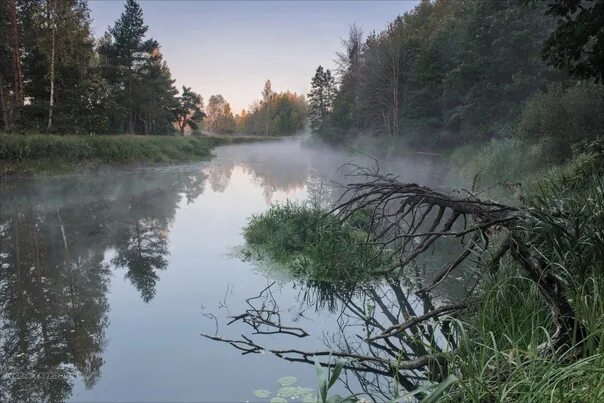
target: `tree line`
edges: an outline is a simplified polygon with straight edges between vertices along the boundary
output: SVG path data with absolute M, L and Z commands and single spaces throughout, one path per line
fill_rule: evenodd
M 90 11 L 86 0 L 7 0 L 0 3 L 0 117 L 2 130 L 6 132 L 34 132 L 88 134 L 169 134 L 177 131 L 184 135 L 187 130 L 198 131 L 202 129 L 221 134 L 250 129 L 256 134 L 260 134 L 256 124 L 251 124 L 255 109 L 236 120 L 228 104 L 220 94 L 210 97 L 206 111 L 202 96 L 188 87 L 176 88 L 169 68 L 162 55 L 159 42 L 148 36 L 148 27 L 144 22 L 142 8 L 136 0 L 127 0 L 122 14 L 100 39 L 92 36 Z M 304 101 L 301 97 L 272 94 L 268 113 L 270 126 L 263 134 L 289 134 L 301 128 L 304 117 Z
M 186 125 L 194 128 L 203 115 L 201 97 L 186 87 L 179 93 L 156 40 L 147 36 L 148 26 L 144 24 L 142 9 L 135 0 L 128 0 L 119 18 L 98 41 L 92 36 L 90 12 L 86 0 L 9 0 L 1 4 L 0 21 L 1 37 L 0 50 L 0 102 L 3 131 L 24 131 L 68 133 L 114 133 L 161 134 L 173 132 L 176 124 L 182 133 Z
M 423 148 L 439 148 L 518 134 L 531 139 L 549 139 L 558 146 L 557 151 L 566 152 L 571 142 L 565 137 L 574 136 L 573 142 L 604 131 L 604 100 L 602 88 L 604 1 L 597 0 L 537 2 L 516 0 L 423 0 L 415 9 L 395 19 L 381 32 L 371 32 L 366 37 L 356 25 L 351 26 L 348 38 L 342 40 L 342 50 L 338 53 L 335 72 L 318 67 L 312 80 L 309 97 L 309 114 L 313 131 L 334 142 L 340 142 L 349 136 L 368 133 L 404 138 L 408 143 Z M 549 120 L 548 133 L 543 132 L 541 123 Z

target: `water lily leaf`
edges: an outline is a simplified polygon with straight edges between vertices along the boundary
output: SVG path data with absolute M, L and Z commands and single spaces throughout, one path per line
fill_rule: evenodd
M 300 387 L 298 387 L 298 394 L 303 395 L 314 395 L 314 389 L 310 388 Z
M 281 397 L 273 397 L 270 401 L 270 403 L 288 403 L 287 400 Z
M 268 390 L 264 389 L 257 389 L 259 390 L 254 390 L 253 393 L 256 397 L 261 398 L 268 398 L 271 394 L 272 393 Z
M 317 398 L 315 394 L 314 393 L 312 394 L 306 394 L 302 396 L 303 402 L 304 403 L 317 403 Z
M 297 382 L 297 378 L 293 376 L 286 376 L 278 379 L 278 383 L 282 386 L 289 386 L 293 385 Z
M 301 395 L 298 391 L 298 387 L 291 386 L 287 386 L 280 389 L 279 388 L 278 394 L 280 397 L 289 398 L 299 395 Z

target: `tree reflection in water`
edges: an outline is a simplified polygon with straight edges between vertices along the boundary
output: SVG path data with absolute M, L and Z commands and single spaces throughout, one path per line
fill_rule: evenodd
M 189 203 L 203 192 L 205 175 L 196 170 L 158 170 L 134 172 L 124 175 L 105 175 L 32 181 L 26 185 L 2 181 L 0 219 L 0 397 L 0 401 L 61 401 L 70 398 L 76 377 L 90 389 L 98 380 L 102 371 L 109 307 L 107 296 L 111 275 L 111 264 L 126 269 L 125 277 L 136 287 L 145 303 L 153 298 L 159 271 L 167 269 L 167 239 L 177 206 L 184 196 Z M 117 253 L 110 263 L 106 261 L 105 254 L 113 250 Z
M 435 308 L 429 296 L 417 296 L 395 279 L 387 279 L 378 284 L 349 287 L 345 285 L 306 280 L 297 281 L 300 316 L 309 309 L 320 310 L 327 309 L 337 315 L 335 331 L 324 333 L 321 339 L 324 349 L 303 351 L 295 348 L 274 348 L 257 340 L 264 335 L 280 335 L 304 338 L 311 335 L 305 329 L 282 321 L 282 313 L 271 289 L 279 286 L 272 283 L 257 295 L 246 300 L 249 307 L 245 312 L 232 317 L 229 323 L 242 322 L 249 326 L 251 334 L 235 339 L 225 338 L 216 334 L 203 334 L 208 339 L 229 344 L 247 354 L 269 352 L 278 357 L 289 361 L 313 364 L 317 361 L 324 366 L 334 365 L 335 359 L 344 363 L 345 375 L 340 379 L 351 393 L 358 393 L 360 389 L 374 399 L 392 399 L 396 388 L 401 387 L 410 392 L 417 390 L 424 382 L 441 380 L 446 372 L 444 360 L 438 359 L 439 355 L 456 347 L 447 317 L 419 323 L 414 323 L 414 319 L 427 312 L 434 312 Z M 443 305 L 441 314 L 444 315 L 456 309 L 458 304 Z M 388 332 L 389 326 L 397 326 L 398 332 Z M 402 328 L 399 324 L 408 324 Z

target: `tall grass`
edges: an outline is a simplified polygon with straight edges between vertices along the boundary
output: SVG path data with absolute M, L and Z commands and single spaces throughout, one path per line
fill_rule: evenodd
M 244 236 L 249 249 L 247 253 L 251 256 L 257 253 L 263 258 L 267 258 L 278 263 L 280 267 L 288 271 L 294 276 L 317 281 L 350 283 L 371 280 L 375 270 L 383 266 L 384 258 L 378 257 L 377 248 L 368 242 L 368 218 L 364 213 L 360 213 L 343 223 L 332 215 L 327 215 L 320 207 L 309 204 L 288 203 L 281 205 L 275 205 L 263 214 L 252 217 L 244 230 Z
M 469 180 L 463 185 L 467 188 L 474 186 L 474 191 L 486 193 L 490 197 L 500 199 L 508 199 L 514 192 L 509 190 L 515 188 L 520 182 L 524 187 L 534 184 L 545 176 L 552 166 L 544 152 L 542 144 L 530 144 L 515 138 L 506 138 L 508 139 L 495 140 L 481 147 L 474 145 L 459 147 L 452 152 L 449 159 L 452 170 Z
M 170 162 L 191 160 L 209 157 L 214 146 L 234 141 L 240 141 L 240 139 L 205 137 L 143 136 L 65 136 L 29 134 L 27 135 L 0 135 L 0 173 L 58 172 L 71 169 L 76 166 L 103 164 L 117 164 L 137 162 Z
M 450 358 L 451 368 L 460 381 L 447 395 L 449 401 L 604 401 L 604 247 L 604 193 L 601 167 L 594 171 L 593 158 L 587 158 L 557 171 L 554 180 L 536 187 L 528 204 L 532 218 L 523 230 L 530 245 L 539 251 L 550 267 L 564 282 L 569 300 L 575 310 L 577 318 L 585 325 L 588 334 L 579 359 L 570 358 L 579 351 L 570 351 L 561 356 L 544 356 L 537 347 L 549 341 L 553 331 L 550 313 L 540 298 L 533 282 L 523 276 L 513 264 L 508 262 L 496 278 L 487 281 L 479 303 L 471 313 L 456 324 L 460 337 L 460 347 Z
M 496 282 L 489 286 L 473 313 L 462 321 L 457 322 L 458 331 L 461 336 L 459 348 L 450 359 L 450 369 L 460 380 L 459 384 L 450 390 L 445 401 L 525 401 L 529 402 L 566 401 L 594 402 L 604 400 L 604 349 L 599 342 L 604 336 L 604 287 L 601 277 L 590 276 L 580 288 L 572 290 L 572 300 L 578 316 L 586 325 L 588 330 L 587 347 L 588 353 L 576 360 L 566 360 L 572 351 L 561 357 L 543 356 L 537 348 L 551 336 L 550 315 L 529 280 L 517 274 L 511 269 Z

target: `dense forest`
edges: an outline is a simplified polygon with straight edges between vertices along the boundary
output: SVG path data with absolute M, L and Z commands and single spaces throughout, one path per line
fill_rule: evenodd
M 337 70 L 332 72 L 319 66 L 312 80 L 312 89 L 309 95 L 312 129 L 324 138 L 337 143 L 360 134 L 384 135 L 402 138 L 409 145 L 425 150 L 430 150 L 514 136 L 546 142 L 552 147 L 551 151 L 562 156 L 568 155 L 571 144 L 601 134 L 604 129 L 604 94 L 602 84 L 602 6 L 602 1 L 552 1 L 548 2 L 511 0 L 425 0 L 412 11 L 397 18 L 382 32 L 371 32 L 365 37 L 356 25 L 351 25 L 349 37 L 342 40 L 343 47 L 337 55 Z
M 101 38 L 93 38 L 90 14 L 86 0 L 9 0 L 0 4 L 0 101 L 2 130 L 6 132 L 35 132 L 69 134 L 164 134 L 206 131 L 218 134 L 241 132 L 266 135 L 291 134 L 302 128 L 305 118 L 305 102 L 303 97 L 288 93 L 274 94 L 269 85 L 262 94 L 263 99 L 253 104 L 249 112 L 243 112 L 235 119 L 228 103 L 221 95 L 212 95 L 205 110 L 202 97 L 189 87 L 176 88 L 169 68 L 162 55 L 159 42 L 148 36 L 148 26 L 144 23 L 142 9 L 136 0 L 128 0 L 122 14 Z

